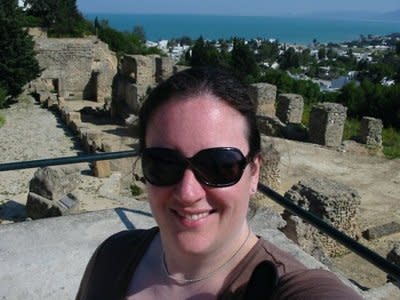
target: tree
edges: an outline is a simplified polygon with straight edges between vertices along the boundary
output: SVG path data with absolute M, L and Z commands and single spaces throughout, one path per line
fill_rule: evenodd
M 41 20 L 41 25 L 48 28 L 48 31 L 50 35 L 58 37 L 65 36 L 83 36 L 84 34 L 93 30 L 92 26 L 89 22 L 85 20 L 78 10 L 76 4 L 76 0 L 24 0 L 27 15 L 36 17 Z
M 319 48 L 318 53 L 318 58 L 321 60 L 325 59 L 326 53 L 326 51 L 324 47 L 320 47 L 322 48 Z
M 140 42 L 144 43 L 146 40 L 146 36 L 144 28 L 141 26 L 135 26 L 133 29 L 133 30 L 132 34 L 138 38 Z
M 259 77 L 260 73 L 259 68 L 256 61 L 254 52 L 250 48 L 243 39 L 235 38 L 233 42 L 233 48 L 231 54 L 231 67 L 238 78 L 247 83 L 251 83 L 255 81 Z
M 279 64 L 280 62 L 280 67 L 284 70 L 286 70 L 292 68 L 298 68 L 300 65 L 300 59 L 298 54 L 293 47 L 289 47 L 283 54 L 280 58 Z
M 22 22 L 23 18 L 22 11 L 18 8 L 16 0 L 0 0 L 0 85 L 12 96 L 16 96 L 20 93 L 23 86 L 30 81 L 40 75 L 40 70 L 39 65 L 35 57 L 34 46 L 32 38 L 28 35 L 27 31 L 22 28 Z
M 196 41 L 192 47 L 191 56 L 189 60 L 191 66 L 203 66 L 208 65 L 224 67 L 226 68 L 226 62 L 223 57 L 213 45 L 207 41 L 205 41 L 201 35 Z
M 396 44 L 396 54 L 400 56 L 400 41 L 397 41 Z

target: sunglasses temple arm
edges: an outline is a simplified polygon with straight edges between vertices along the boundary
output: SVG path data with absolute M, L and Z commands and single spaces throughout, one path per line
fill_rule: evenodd
M 285 208 L 292 213 L 298 216 L 315 227 L 323 233 L 326 234 L 344 246 L 369 262 L 392 277 L 398 282 L 400 282 L 400 268 L 371 250 L 324 221 L 317 217 L 313 214 L 297 205 L 293 201 L 289 200 L 267 186 L 260 183 L 258 185 L 258 191 L 267 196 Z

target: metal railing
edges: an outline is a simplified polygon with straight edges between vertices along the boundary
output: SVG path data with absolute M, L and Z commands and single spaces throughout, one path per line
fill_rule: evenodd
M 258 187 L 258 191 L 267 196 L 292 213 L 298 216 L 315 227 L 323 233 L 329 236 L 350 250 L 366 260 L 378 268 L 391 276 L 395 280 L 400 283 L 400 268 L 396 265 L 391 263 L 381 256 L 358 242 L 337 229 L 291 201 L 285 198 L 275 191 L 263 184 L 259 183 Z M 60 165 L 107 160 L 124 158 L 138 156 L 137 150 L 125 151 L 82 155 L 58 158 L 6 163 L 0 164 L 0 171 L 7 171 L 24 169 Z

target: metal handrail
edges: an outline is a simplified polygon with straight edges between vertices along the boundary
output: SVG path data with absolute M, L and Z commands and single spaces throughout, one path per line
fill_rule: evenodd
M 298 205 L 279 194 L 275 191 L 263 184 L 258 183 L 258 191 L 267 196 L 294 214 L 298 216 L 315 227 L 323 233 L 329 236 L 347 248 L 389 275 L 400 283 L 400 268 L 391 263 L 381 256 L 345 234 Z M 102 153 L 58 158 L 54 159 L 46 159 L 6 163 L 0 164 L 0 171 L 7 171 L 41 167 L 59 165 L 98 161 L 99 160 L 107 160 L 124 158 L 137 156 L 138 152 L 134 150 L 126 151 Z

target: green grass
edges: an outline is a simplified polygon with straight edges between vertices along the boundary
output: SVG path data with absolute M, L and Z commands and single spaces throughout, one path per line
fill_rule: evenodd
M 4 116 L 0 114 L 0 128 L 5 124 L 5 120 L 6 121 Z
M 307 127 L 308 127 L 312 105 L 310 104 L 304 104 L 302 119 L 302 124 Z
M 355 119 L 348 118 L 345 123 L 343 135 L 343 140 L 347 140 L 352 139 L 355 137 L 359 136 L 361 122 L 359 120 Z
M 391 158 L 400 158 L 400 130 L 392 128 L 384 128 L 382 133 L 383 145 L 383 151 L 386 157 Z

